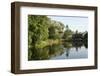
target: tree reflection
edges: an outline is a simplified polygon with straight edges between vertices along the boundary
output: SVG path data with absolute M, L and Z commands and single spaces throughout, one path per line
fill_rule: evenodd
M 58 44 L 60 45 L 53 45 L 49 46 L 49 54 L 50 58 L 53 57 L 58 56 L 63 54 L 64 50 L 62 46 L 63 45 Z
M 79 51 L 77 50 L 83 46 L 83 42 L 81 41 L 73 41 L 72 44 L 73 47 L 75 47 L 76 51 Z
M 72 45 L 70 42 L 64 42 L 63 45 L 65 49 L 66 53 L 66 57 L 68 57 L 70 52 L 70 47 L 71 49 Z
M 34 47 L 30 49 L 28 54 L 29 58 L 28 56 L 29 59 L 27 60 L 43 60 L 50 59 L 50 58 L 58 56 L 63 54 L 64 52 L 62 45 L 50 45 L 52 46 L 48 46 L 43 48 L 38 48 Z
M 88 48 L 88 46 L 87 42 L 79 41 L 73 41 L 71 42 L 64 42 L 63 45 L 65 49 L 66 53 L 66 57 L 68 58 L 71 50 L 71 48 L 75 48 L 78 53 L 80 47 L 81 48 L 83 46 L 86 48 Z
M 88 48 L 88 42 L 84 42 L 85 49 L 86 48 Z
M 38 48 L 34 47 L 29 50 L 30 51 L 29 54 L 29 60 L 40 60 L 49 59 L 49 54 L 48 56 L 49 52 L 48 47 L 42 48 Z M 31 54 L 30 55 L 30 53 L 31 53 Z
M 45 60 L 49 59 L 59 56 L 61 56 L 64 52 L 67 58 L 68 58 L 70 54 L 71 48 L 75 48 L 78 53 L 80 47 L 81 48 L 83 46 L 85 46 L 85 48 L 88 48 L 87 44 L 88 46 L 88 44 L 81 41 L 75 41 L 77 42 L 74 41 L 72 42 L 63 42 L 62 44 L 50 45 L 43 48 L 39 48 L 33 47 L 29 49 L 28 56 L 28 60 Z

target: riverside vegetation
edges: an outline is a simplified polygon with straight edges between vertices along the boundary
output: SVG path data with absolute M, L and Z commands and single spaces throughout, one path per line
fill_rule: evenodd
M 77 46 L 79 47 L 84 45 L 87 49 L 88 45 L 87 47 L 88 37 L 88 32 L 86 31 L 82 32 L 78 32 L 78 30 L 74 31 L 69 28 L 69 25 L 66 24 L 65 26 L 62 22 L 53 20 L 47 16 L 37 15 L 28 15 L 28 60 L 39 60 L 52 59 L 54 59 L 52 58 L 57 59 L 53 57 L 55 57 L 59 56 L 63 54 L 65 50 L 64 51 L 64 47 L 67 48 L 66 55 L 67 57 L 69 53 L 68 49 L 69 51 L 69 49 L 74 46 L 77 47 Z M 57 58 L 59 59 L 60 59 L 62 58 Z

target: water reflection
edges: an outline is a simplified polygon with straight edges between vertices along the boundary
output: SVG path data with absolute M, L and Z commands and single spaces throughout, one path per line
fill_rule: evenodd
M 83 41 L 77 41 L 79 42 L 73 41 L 75 42 L 64 42 L 63 45 L 65 49 L 65 54 L 66 58 L 73 59 L 75 58 L 73 57 L 77 58 L 81 58 L 82 57 L 82 58 L 87 58 L 87 53 L 88 53 L 87 49 L 88 49 L 87 43 L 81 42 Z M 64 56 L 64 54 L 61 56 L 60 57 Z M 76 52 L 77 54 L 75 57 Z M 81 56 L 83 55 L 83 57 Z M 70 54 L 70 52 L 71 52 L 71 53 Z M 72 56 L 72 54 L 73 54 L 73 55 Z M 69 55 L 70 55 L 70 56 L 69 57 Z M 80 56 L 79 57 L 79 55 L 80 55 Z M 64 58 L 65 60 L 65 57 Z
M 83 42 L 81 41 L 77 42 L 73 41 L 75 42 L 72 42 L 72 46 L 76 48 L 76 50 L 77 52 L 79 47 L 80 49 L 82 45 L 83 47 Z
M 81 58 L 87 58 L 88 53 L 87 55 L 88 52 L 87 51 L 88 48 L 87 43 L 85 43 L 81 41 L 79 42 L 62 42 L 62 44 L 56 44 L 44 47 L 45 48 L 38 48 L 32 47 L 30 50 L 29 48 L 28 57 L 29 55 L 28 60 L 49 60 L 56 59 L 54 60 L 59 59 L 66 59 L 70 58 L 68 59 Z

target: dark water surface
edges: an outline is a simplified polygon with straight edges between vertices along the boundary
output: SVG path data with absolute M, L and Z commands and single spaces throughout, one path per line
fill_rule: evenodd
M 87 44 L 83 44 L 83 42 L 65 42 L 61 44 L 57 44 L 49 46 L 42 48 L 33 48 L 30 50 L 29 51 L 29 56 L 28 60 L 51 60 L 66 59 L 77 59 L 84 58 L 88 58 L 88 48 Z

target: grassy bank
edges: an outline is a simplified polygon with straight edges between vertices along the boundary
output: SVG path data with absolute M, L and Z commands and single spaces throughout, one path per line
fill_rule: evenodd
M 45 41 L 40 41 L 35 44 L 35 47 L 39 48 L 43 48 L 43 47 L 55 44 L 60 44 L 61 42 L 61 40 L 57 39 L 56 40 L 50 39 Z

